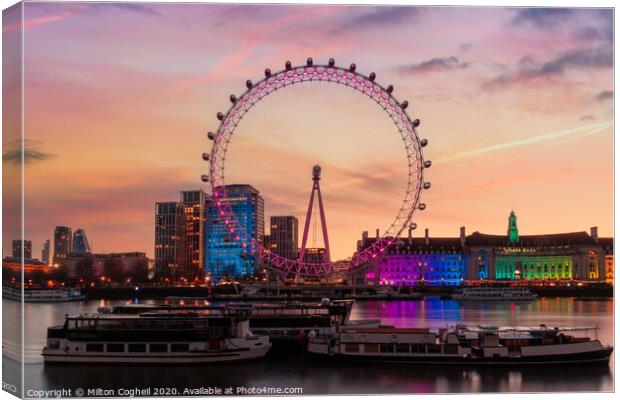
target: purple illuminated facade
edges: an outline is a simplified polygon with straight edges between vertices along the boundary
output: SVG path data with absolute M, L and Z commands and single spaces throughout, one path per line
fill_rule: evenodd
M 380 285 L 399 285 L 410 286 L 415 285 L 444 286 L 459 286 L 466 277 L 467 266 L 469 261 L 462 238 L 428 238 L 428 231 L 424 238 L 400 238 L 383 254 L 378 259 L 366 273 L 367 284 Z M 360 249 L 371 245 L 377 238 L 371 238 L 365 233 L 359 243 Z

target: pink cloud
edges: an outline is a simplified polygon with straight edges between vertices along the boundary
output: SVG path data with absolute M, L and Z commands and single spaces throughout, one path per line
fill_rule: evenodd
M 3 32 L 16 32 L 22 30 L 27 30 L 35 27 L 40 26 L 65 19 L 74 15 L 80 10 L 85 8 L 87 5 L 79 5 L 73 9 L 60 12 L 35 18 L 25 19 L 23 21 L 18 21 L 3 27 Z

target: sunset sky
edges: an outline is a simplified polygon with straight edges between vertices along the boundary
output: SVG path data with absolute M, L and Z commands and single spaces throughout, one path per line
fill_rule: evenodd
M 423 121 L 417 133 L 430 141 L 423 154 L 434 163 L 425 176 L 434 186 L 422 194 L 428 209 L 415 215 L 419 236 L 428 227 L 432 236 L 457 236 L 459 227 L 465 225 L 468 232 L 505 233 L 509 211 L 515 209 L 521 234 L 581 231 L 597 225 L 601 236 L 613 236 L 613 15 L 610 9 L 453 8 L 310 6 L 230 6 L 197 4 L 25 3 L 25 111 L 26 161 L 25 174 L 26 238 L 33 241 L 33 257 L 39 257 L 43 241 L 52 238 L 56 224 L 85 229 L 95 252 L 145 251 L 152 258 L 154 243 L 154 202 L 179 199 L 179 191 L 206 187 L 199 178 L 208 169 L 200 154 L 211 149 L 205 132 L 217 129 L 216 113 L 229 107 L 228 95 L 243 93 L 245 79 L 260 80 L 264 69 L 280 70 L 287 59 L 301 65 L 308 56 L 323 64 L 332 56 L 343 67 L 355 62 L 360 73 L 377 72 L 377 83 L 394 85 L 396 98 L 409 101 L 408 114 Z M 297 214 L 302 227 L 311 185 L 311 167 L 318 162 L 323 168 L 322 186 L 333 256 L 349 256 L 363 230 L 386 229 L 397 212 L 406 182 L 406 159 L 398 133 L 384 112 L 374 103 L 349 88 L 324 84 L 306 84 L 288 88 L 260 102 L 237 129 L 227 160 L 227 183 L 252 183 L 265 197 L 266 215 Z M 15 143 L 4 137 L 3 164 L 10 169 Z M 16 35 L 20 25 L 4 22 L 4 35 Z M 10 237 L 4 236 L 5 255 L 9 254 Z

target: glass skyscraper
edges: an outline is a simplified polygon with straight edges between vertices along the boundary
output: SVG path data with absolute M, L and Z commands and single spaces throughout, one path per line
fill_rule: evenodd
M 234 235 L 230 234 L 226 226 L 220 217 L 217 206 L 210 201 L 207 208 L 208 219 L 206 229 L 207 244 L 206 242 L 207 272 L 215 283 L 226 277 L 234 278 L 251 276 L 256 269 L 259 254 L 251 254 L 249 250 L 249 242 L 246 249 L 242 243 L 236 239 Z M 250 185 L 226 185 L 227 198 L 221 200 L 229 203 L 238 221 L 239 227 L 243 232 L 242 236 L 253 239 L 258 243 L 262 243 L 264 234 L 264 201 L 257 189 Z
M 62 226 L 56 226 L 54 233 L 54 247 L 53 264 L 62 264 L 72 249 L 72 231 L 70 227 Z
M 91 251 L 90 245 L 87 238 L 86 234 L 84 230 L 80 228 L 76 230 L 73 234 L 72 253 L 77 254 L 83 254 L 90 253 Z

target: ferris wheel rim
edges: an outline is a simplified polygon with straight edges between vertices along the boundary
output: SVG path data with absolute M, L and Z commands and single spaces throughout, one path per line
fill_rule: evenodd
M 218 113 L 219 125 L 214 137 L 209 136 L 213 143 L 209 159 L 209 178 L 215 203 L 219 214 L 234 240 L 242 242 L 242 248 L 247 248 L 247 237 L 241 237 L 248 232 L 239 232 L 234 211 L 223 199 L 227 198 L 225 179 L 225 161 L 229 143 L 240 121 L 260 100 L 281 89 L 298 83 L 319 82 L 334 83 L 352 88 L 374 101 L 386 112 L 396 127 L 404 142 L 408 168 L 405 196 L 397 214 L 383 234 L 370 246 L 355 253 L 351 260 L 351 267 L 356 267 L 375 258 L 386 250 L 410 224 L 414 213 L 418 209 L 423 210 L 426 206 L 419 201 L 422 188 L 427 189 L 424 179 L 424 170 L 430 166 L 430 162 L 424 160 L 422 149 L 426 144 L 426 140 L 421 141 L 416 130 L 420 120 L 412 120 L 406 111 L 407 102 L 400 103 L 393 94 L 393 86 L 385 87 L 376 82 L 374 72 L 367 76 L 357 72 L 354 63 L 348 69 L 336 66 L 332 58 L 328 65 L 314 65 L 309 58 L 306 65 L 293 66 L 287 61 L 286 68 L 274 73 L 266 69 L 264 78 L 257 82 L 246 81 L 247 90 L 238 98 L 234 95 L 230 95 L 231 105 L 226 113 Z M 333 269 L 333 262 L 314 263 L 288 259 L 266 249 L 253 238 L 249 238 L 251 243 L 249 251 L 253 255 L 258 252 L 259 258 L 266 259 L 283 272 L 294 272 L 299 275 L 316 276 L 329 275 Z

